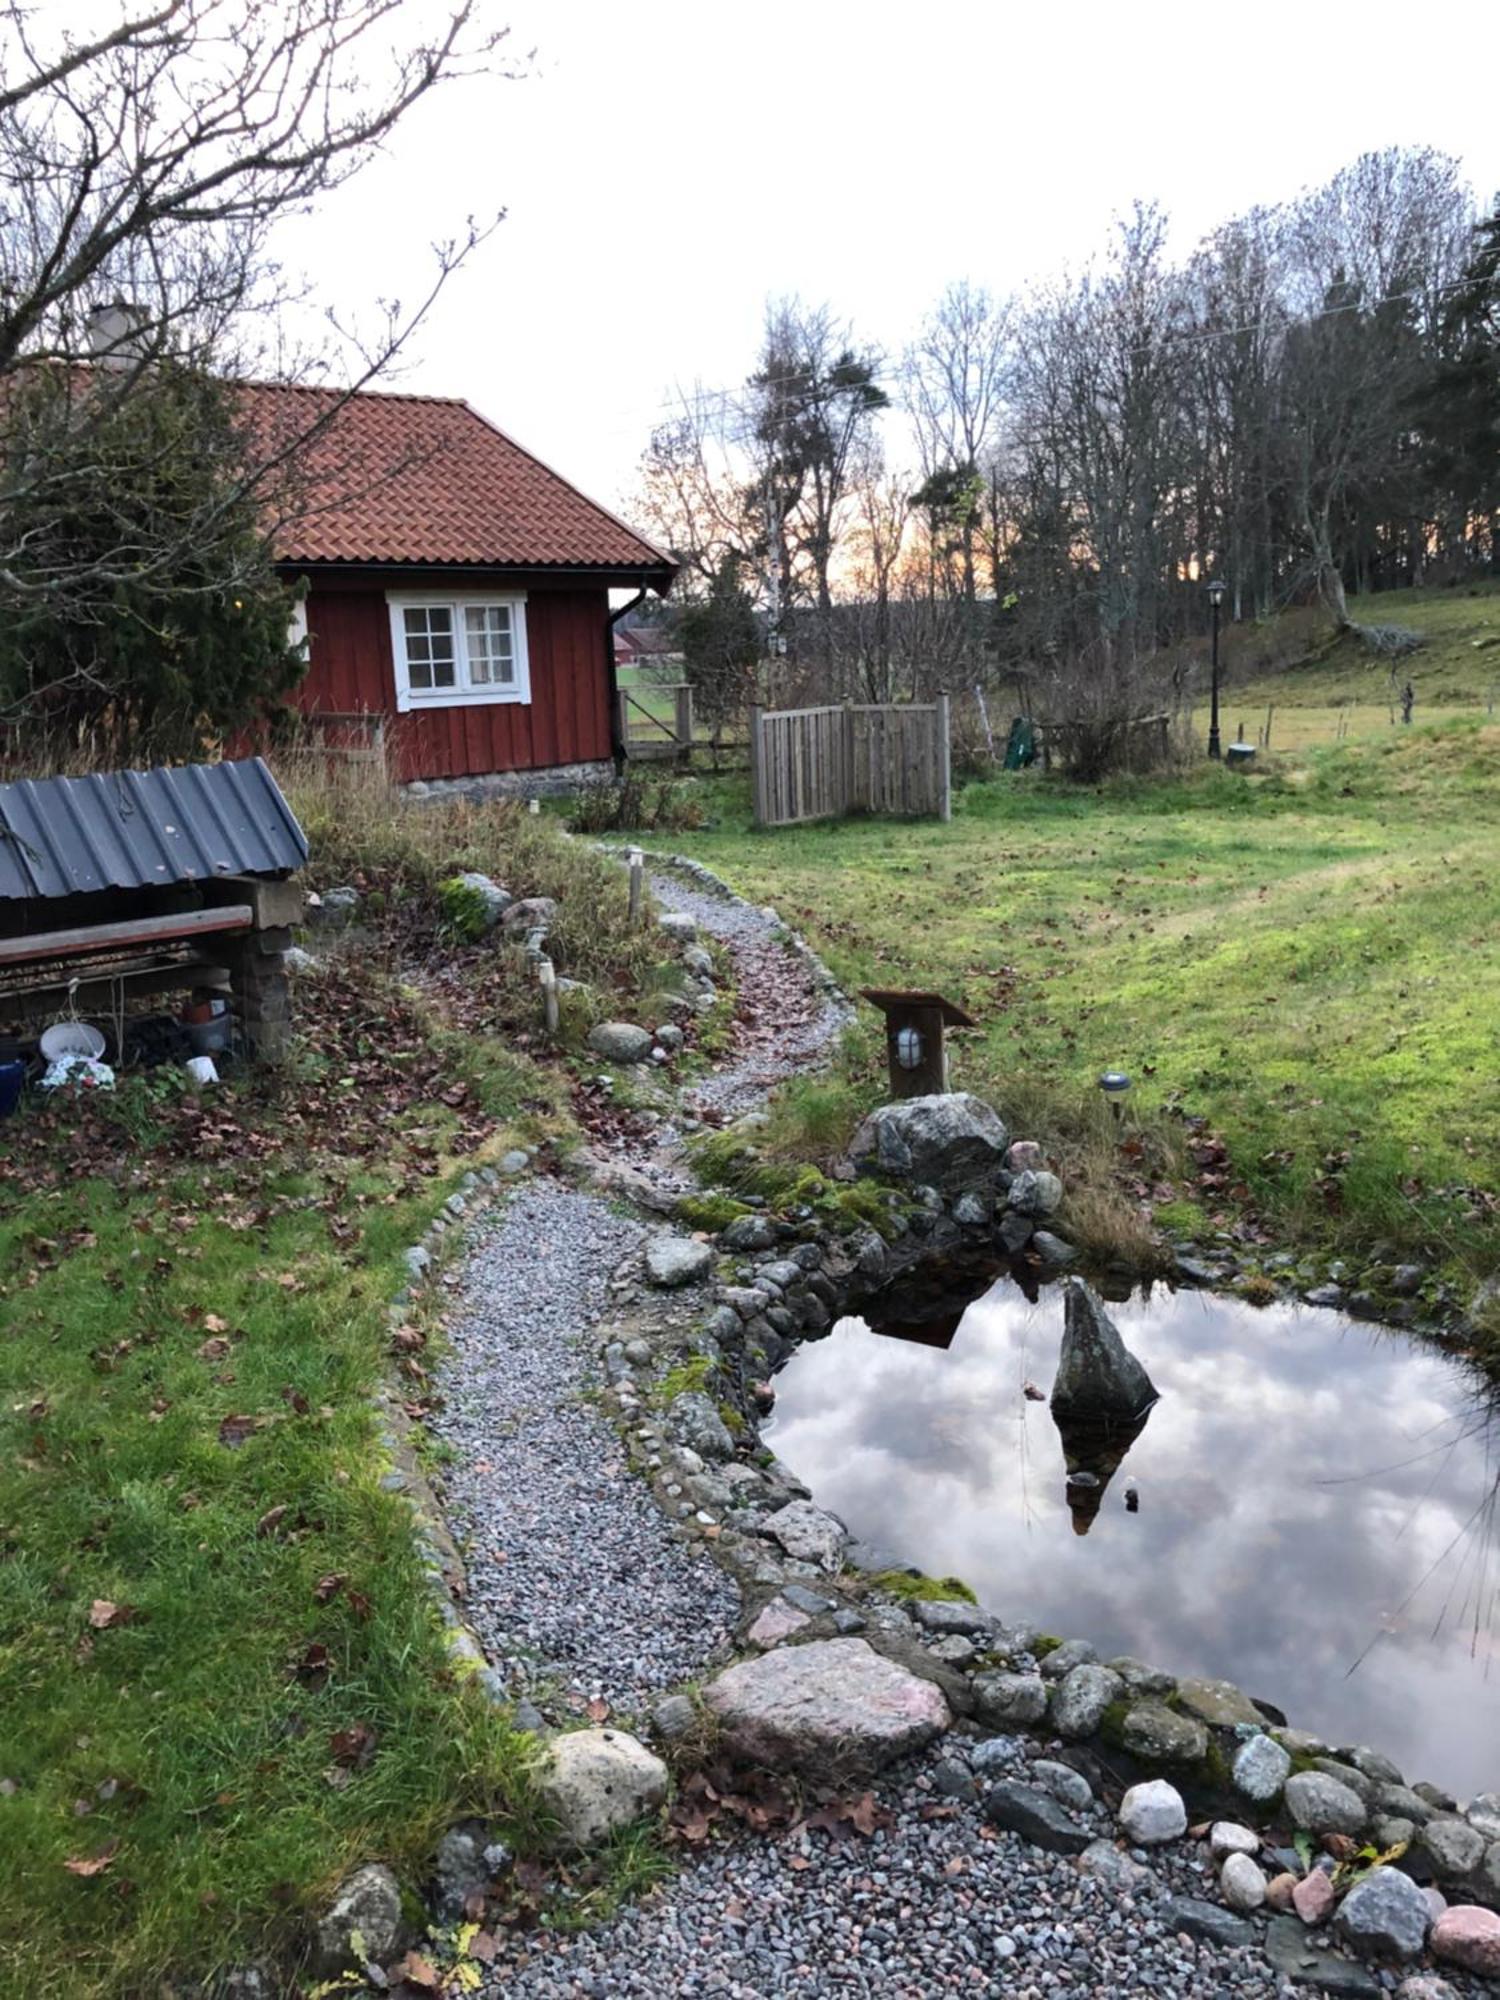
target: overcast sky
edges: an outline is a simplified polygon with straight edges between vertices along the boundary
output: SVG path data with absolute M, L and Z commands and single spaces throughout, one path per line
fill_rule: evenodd
M 1088 255 L 1137 195 L 1163 201 L 1183 248 L 1228 214 L 1293 195 L 1370 147 L 1424 142 L 1458 155 L 1483 202 L 1500 187 L 1499 13 L 1473 9 L 1448 37 L 1437 16 L 1386 22 L 1362 0 L 1273 0 L 1246 13 L 1139 0 L 1107 5 L 891 4 L 884 0 L 761 0 L 749 8 L 696 0 L 515 0 L 512 47 L 537 52 L 531 77 L 458 86 L 419 111 L 384 159 L 295 240 L 325 295 L 352 309 L 377 292 L 416 292 L 426 242 L 465 210 L 506 206 L 509 218 L 435 308 L 398 386 L 465 397 L 604 501 L 626 503 L 643 440 L 675 383 L 738 384 L 750 366 L 767 293 L 831 302 L 867 338 L 894 355 L 947 282 L 960 276 L 1004 292 Z

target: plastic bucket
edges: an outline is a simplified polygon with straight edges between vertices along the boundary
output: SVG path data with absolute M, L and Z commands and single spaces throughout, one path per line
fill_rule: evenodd
M 221 998 L 195 1006 L 185 1015 L 183 1024 L 195 1055 L 207 1056 L 225 1052 L 230 1048 L 233 1024 L 229 1003 Z

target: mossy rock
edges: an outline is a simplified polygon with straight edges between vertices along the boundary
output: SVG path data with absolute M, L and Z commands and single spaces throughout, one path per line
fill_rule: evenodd
M 978 1601 L 973 1590 L 960 1579 L 951 1576 L 939 1579 L 902 1570 L 879 1572 L 871 1579 L 873 1586 L 899 1598 L 911 1600 L 956 1602 L 977 1606 Z
M 726 1194 L 685 1195 L 677 1204 L 677 1216 L 688 1228 L 717 1234 L 738 1218 L 752 1212 L 747 1206 Z
M 458 875 L 441 881 L 438 890 L 438 904 L 443 925 L 450 935 L 466 943 L 478 942 L 494 928 L 495 920 L 490 902 L 479 888 Z

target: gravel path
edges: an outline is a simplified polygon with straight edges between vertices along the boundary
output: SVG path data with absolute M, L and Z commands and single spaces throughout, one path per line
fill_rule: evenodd
M 781 925 L 764 911 L 695 886 L 674 874 L 660 873 L 650 877 L 650 888 L 664 910 L 692 916 L 701 931 L 727 947 L 733 959 L 739 999 L 733 1034 L 733 1059 L 686 1094 L 687 1109 L 735 1117 L 758 1107 L 770 1089 L 788 1077 L 815 1067 L 850 1018 L 848 1005 L 820 989 L 805 958 L 788 948 Z
M 1201 1893 L 1200 1879 L 1180 1860 L 1175 1884 L 1164 1867 L 1141 1871 L 1133 1889 L 1080 1871 L 1078 1864 L 990 1828 L 977 1807 L 944 1799 L 932 1786 L 937 1752 L 889 1776 L 879 1790 L 897 1822 L 867 1839 L 803 1832 L 781 1839 L 741 1838 L 686 1862 L 681 1877 L 599 1930 L 562 1937 L 509 1938 L 510 1954 L 484 1990 L 485 2000 L 662 2000 L 662 1996 L 731 1996 L 733 2000 L 820 2000 L 828 1994 L 885 2000 L 936 2000 L 949 1995 L 1004 1995 L 1006 2000 L 1039 2000 L 1055 1994 L 1117 2000 L 1274 2000 L 1279 1978 L 1259 1952 L 1198 1946 L 1179 1936 L 1161 1906 L 1168 1889 Z M 1097 1830 L 1111 1831 L 1101 1810 Z
M 459 1454 L 447 1477 L 447 1518 L 467 1549 L 470 1618 L 493 1664 L 508 1674 L 517 1692 L 554 1683 L 567 1693 L 637 1711 L 650 1694 L 697 1673 L 726 1639 L 738 1604 L 734 1586 L 715 1563 L 680 1538 L 627 1467 L 617 1432 L 582 1396 L 599 1378 L 579 1335 L 603 1312 L 610 1275 L 644 1233 L 598 1200 L 543 1178 L 522 1188 L 474 1245 L 441 1379 L 446 1406 L 433 1425 Z

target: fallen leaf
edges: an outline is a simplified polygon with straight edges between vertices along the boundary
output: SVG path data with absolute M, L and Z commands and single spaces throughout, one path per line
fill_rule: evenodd
M 439 1974 L 431 1961 L 412 1949 L 407 1953 L 404 1959 L 391 1969 L 395 1975 L 413 1985 L 430 1989 L 437 1988 Z
M 279 1504 L 267 1510 L 259 1519 L 256 1526 L 256 1535 L 260 1538 L 265 1538 L 275 1533 L 289 1511 L 288 1504 Z
M 351 1769 L 362 1769 L 372 1760 L 378 1734 L 369 1724 L 358 1722 L 344 1729 L 332 1732 L 330 1738 L 330 1750 L 336 1764 Z
M 348 1580 L 348 1574 L 344 1572 L 329 1572 L 320 1577 L 313 1589 L 313 1594 L 318 1603 L 327 1603 L 342 1590 Z
M 66 1871 L 78 1877 L 89 1878 L 99 1875 L 111 1866 L 116 1856 L 119 1844 L 118 1840 L 112 1840 L 89 1857 L 70 1857 L 62 1863 Z
M 594 1697 L 587 1702 L 586 1712 L 592 1722 L 601 1723 L 607 1720 L 611 1712 L 611 1707 L 608 1701 L 600 1697 Z
M 89 1625 L 96 1630 L 105 1630 L 129 1623 L 137 1615 L 134 1607 L 118 1604 L 110 1600 L 96 1599 L 91 1606 L 88 1619 Z
M 196 1351 L 198 1358 L 208 1361 L 216 1361 L 224 1358 L 232 1351 L 228 1339 L 216 1336 L 202 1342 Z
M 258 1429 L 259 1420 L 253 1416 L 242 1414 L 230 1414 L 221 1420 L 218 1430 L 219 1442 L 229 1448 L 238 1449 Z

